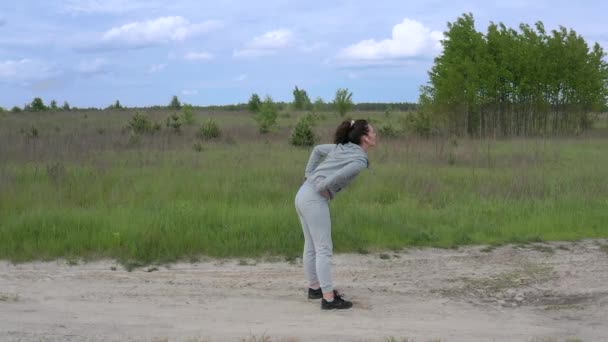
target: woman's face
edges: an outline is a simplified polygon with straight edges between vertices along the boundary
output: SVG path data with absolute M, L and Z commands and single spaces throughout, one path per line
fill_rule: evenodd
M 375 130 L 371 124 L 368 124 L 368 132 L 367 134 L 363 136 L 364 141 L 369 148 L 374 147 L 376 144 L 376 134 Z

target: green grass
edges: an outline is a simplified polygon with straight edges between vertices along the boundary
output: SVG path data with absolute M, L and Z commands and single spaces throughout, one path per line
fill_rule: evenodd
M 159 135 L 144 138 L 140 145 L 127 146 L 128 136 L 119 131 L 131 116 L 123 113 L 92 112 L 84 119 L 82 112 L 71 117 L 65 114 L 51 122 L 48 114 L 27 115 L 9 114 L 0 118 L 0 144 L 13 143 L 11 148 L 0 148 L 5 156 L 0 162 L 0 258 L 15 261 L 110 257 L 126 262 L 147 263 L 194 259 L 199 255 L 242 258 L 278 255 L 292 258 L 301 254 L 303 238 L 293 203 L 294 196 L 301 182 L 309 150 L 289 146 L 287 137 L 298 115 L 287 116 L 274 133 L 260 137 L 252 120 L 246 113 L 215 117 L 229 139 L 203 143 L 204 149 L 200 153 L 191 148 L 196 140 L 194 128 L 176 136 L 164 131 Z M 608 140 L 601 137 L 569 139 L 519 139 L 489 142 L 485 141 L 460 140 L 455 144 L 439 139 L 427 141 L 407 137 L 380 141 L 378 148 L 370 153 L 372 169 L 366 171 L 331 203 L 335 252 L 349 252 L 395 250 L 408 246 L 452 247 L 461 245 L 518 243 L 608 237 L 608 183 L 604 175 L 608 166 Z M 316 130 L 326 142 L 339 119 L 327 114 L 327 118 Z M 19 128 L 39 126 L 42 135 L 36 141 L 20 136 Z M 98 123 L 82 129 L 86 119 Z M 103 136 L 95 131 L 101 124 L 105 129 Z M 62 127 L 59 132 L 49 128 L 54 126 Z

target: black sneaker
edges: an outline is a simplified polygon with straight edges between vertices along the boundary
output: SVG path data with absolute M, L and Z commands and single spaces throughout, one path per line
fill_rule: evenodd
M 308 288 L 308 299 L 319 299 L 323 297 L 322 291 L 321 288 L 315 290 L 315 289 Z
M 334 291 L 334 299 L 331 303 L 322 298 L 321 309 L 326 310 L 343 309 L 347 309 L 351 308 L 353 304 L 352 303 L 351 301 L 344 300 L 341 295 L 338 294 L 337 291 Z

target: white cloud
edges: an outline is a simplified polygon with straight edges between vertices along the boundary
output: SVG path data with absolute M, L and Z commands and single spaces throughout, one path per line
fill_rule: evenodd
M 16 61 L 10 60 L 4 61 L 0 61 L 0 82 L 15 83 L 27 84 L 28 83 L 42 80 L 59 75 L 61 72 L 45 62 L 37 60 L 27 59 L 23 59 Z
M 180 16 L 171 16 L 169 17 L 162 17 L 152 20 L 135 22 L 112 28 L 104 33 L 102 37 L 102 45 L 131 47 L 135 48 L 160 44 L 177 41 L 183 41 L 187 38 L 194 35 L 211 31 L 220 25 L 218 21 L 212 20 L 196 24 L 192 24 L 186 19 Z
M 198 91 L 197 90 L 185 89 L 187 90 L 182 90 L 182 95 L 190 96 L 188 95 L 194 95 L 198 94 Z
M 151 73 L 156 73 L 166 68 L 167 64 L 155 64 L 157 65 L 153 65 L 148 69 L 148 73 L 153 74 Z
M 213 55 L 209 54 L 211 53 L 203 52 L 188 52 L 184 57 L 185 59 L 190 60 L 209 60 L 213 58 Z
M 98 13 L 109 14 L 116 14 L 151 8 L 155 8 L 159 6 L 159 4 L 151 1 L 125 0 L 68 0 L 64 2 L 63 8 L 63 12 L 78 14 L 82 13 L 87 14 L 94 14 Z
M 378 41 L 372 39 L 364 40 L 343 49 L 337 54 L 337 59 L 343 61 L 376 62 L 391 61 L 416 57 L 434 55 L 441 51 L 441 45 L 439 42 L 443 36 L 442 32 L 437 31 L 433 31 L 417 21 L 406 18 L 400 23 L 393 27 L 391 38 Z
M 234 57 L 255 57 L 275 54 L 279 50 L 291 46 L 294 41 L 294 35 L 289 29 L 280 29 L 278 30 L 270 31 L 254 38 L 244 46 L 244 48 L 240 50 L 235 50 L 233 54 Z
M 83 74 L 91 75 L 96 74 L 102 73 L 106 72 L 105 67 L 107 63 L 104 59 L 100 58 L 95 58 L 97 59 L 87 61 L 83 61 L 78 64 L 75 69 L 76 72 Z

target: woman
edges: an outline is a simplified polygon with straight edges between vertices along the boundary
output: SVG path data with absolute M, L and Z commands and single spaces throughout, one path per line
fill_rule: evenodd
M 309 283 L 308 298 L 313 299 L 322 298 L 321 309 L 347 309 L 352 307 L 352 302 L 344 300 L 334 288 L 331 273 L 331 260 L 333 252 L 329 203 L 337 193 L 353 181 L 360 172 L 369 165 L 367 151 L 376 145 L 376 134 L 373 127 L 365 120 L 349 120 L 341 123 L 336 130 L 334 144 L 316 145 L 310 156 L 305 172 L 305 182 L 300 188 L 295 198 L 296 209 L 301 222 L 305 238 L 303 258 L 304 269 Z

